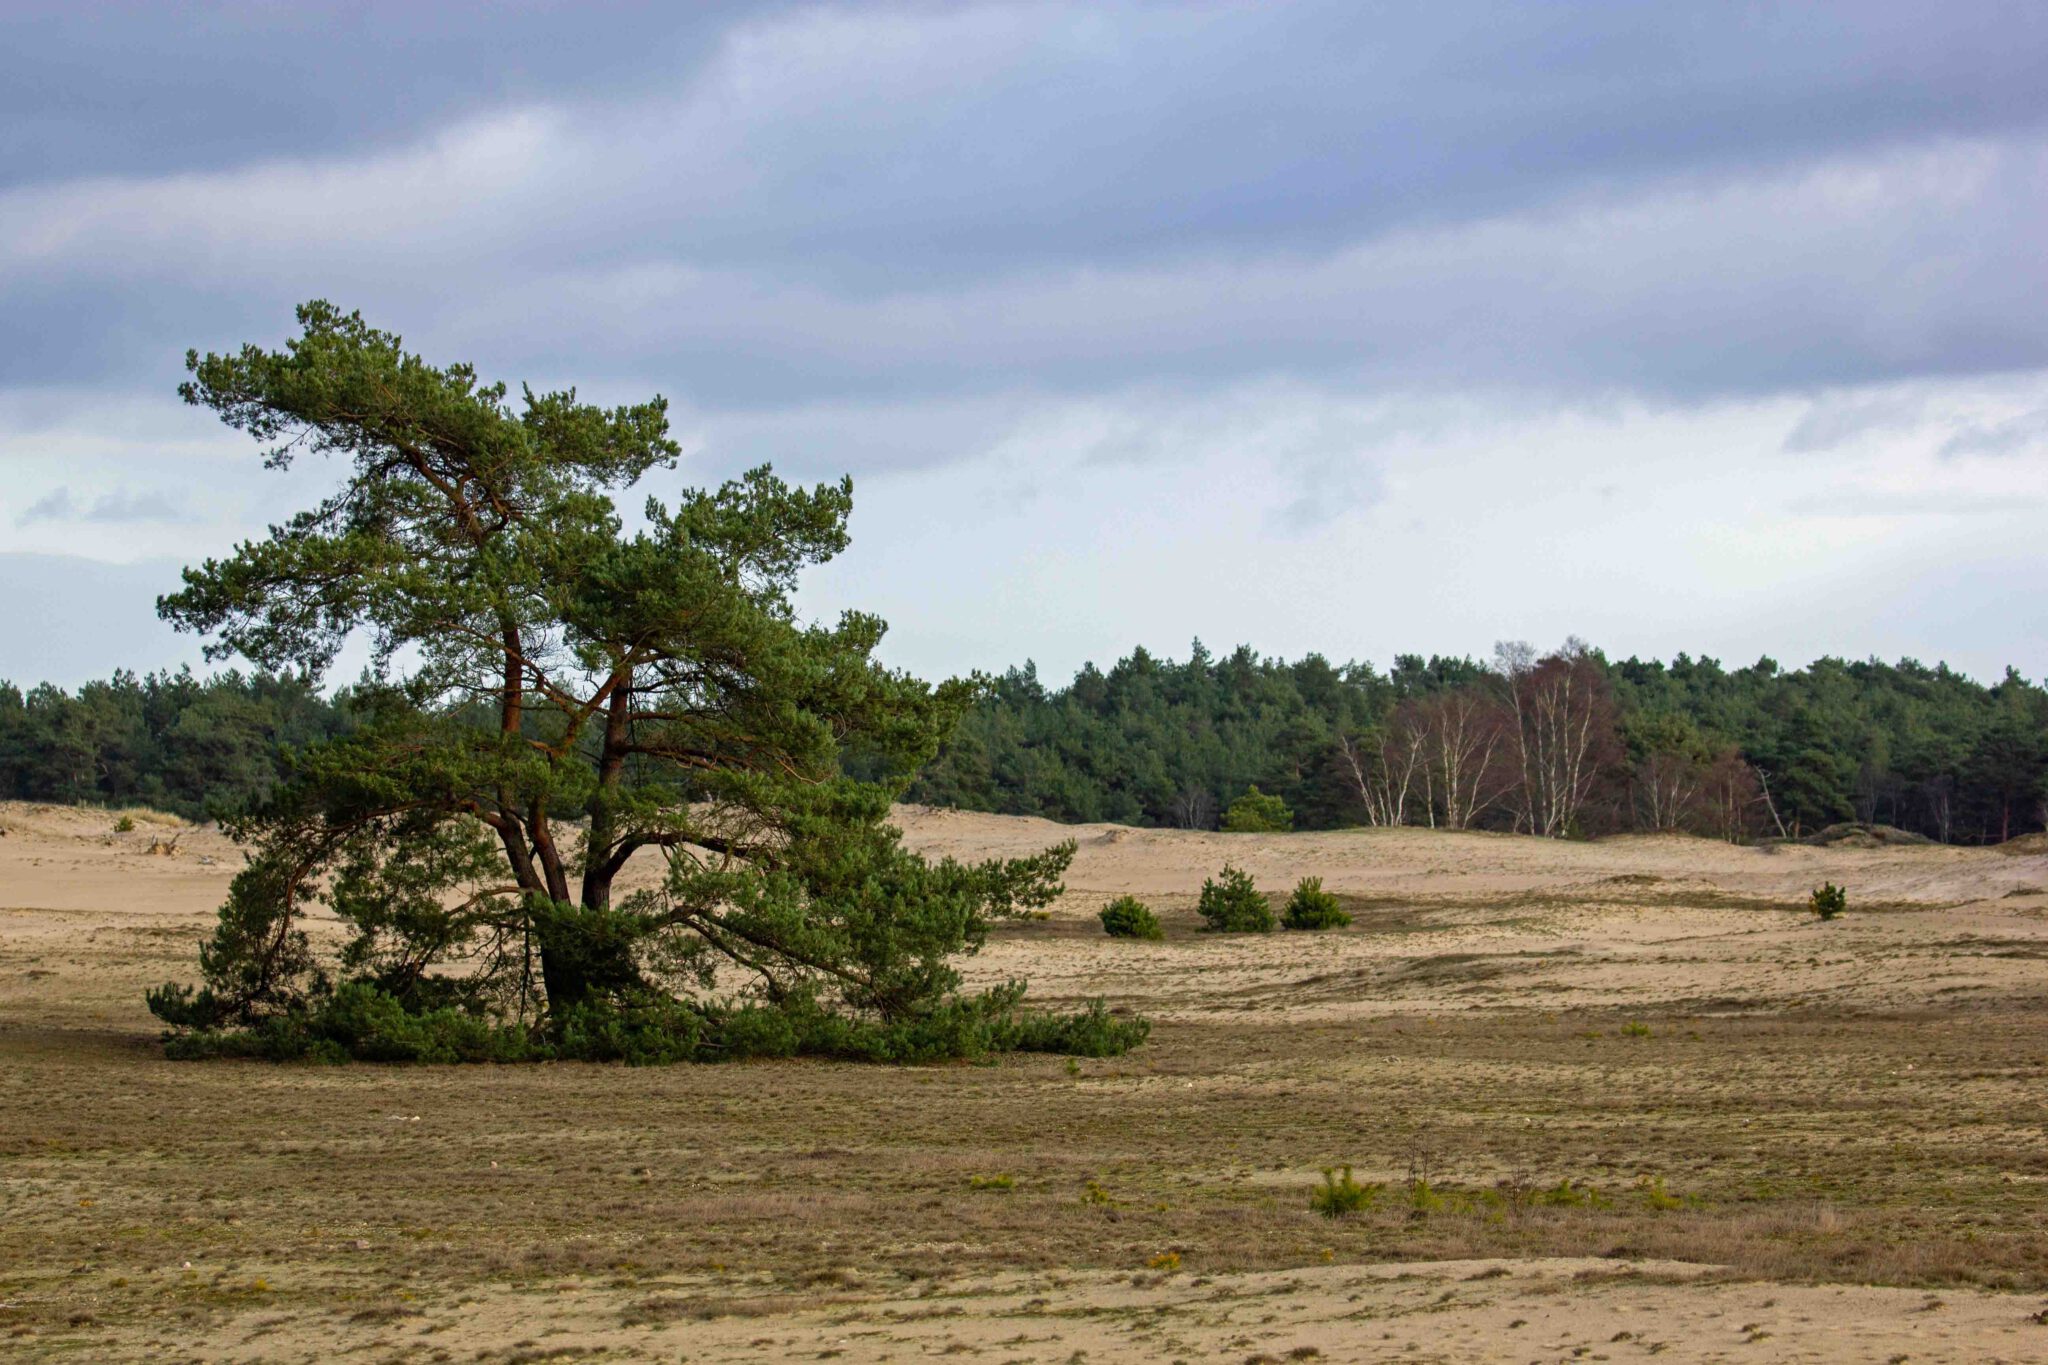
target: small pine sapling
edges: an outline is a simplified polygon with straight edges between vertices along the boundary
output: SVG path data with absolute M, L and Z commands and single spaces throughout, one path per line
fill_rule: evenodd
M 1343 910 L 1336 896 L 1323 890 L 1321 877 L 1305 877 L 1298 883 L 1285 907 L 1281 922 L 1286 929 L 1314 931 L 1348 926 L 1352 921 L 1350 915 Z
M 1233 933 L 1266 933 L 1274 929 L 1274 917 L 1267 897 L 1258 891 L 1250 875 L 1227 864 L 1214 879 L 1205 879 L 1197 908 L 1210 931 Z
M 1846 909 L 1846 890 L 1828 881 L 1811 893 L 1810 908 L 1822 921 L 1830 921 L 1842 915 Z
M 1340 1168 L 1323 1168 L 1323 1184 L 1311 1192 L 1311 1208 L 1325 1217 L 1334 1219 L 1358 1213 L 1372 1206 L 1384 1187 L 1379 1183 L 1361 1184 L 1355 1181 L 1351 1167 L 1347 1165 Z
M 1163 929 L 1154 913 L 1150 908 L 1133 896 L 1125 895 L 1109 902 L 1098 913 L 1105 933 L 1112 937 L 1158 941 L 1164 938 Z

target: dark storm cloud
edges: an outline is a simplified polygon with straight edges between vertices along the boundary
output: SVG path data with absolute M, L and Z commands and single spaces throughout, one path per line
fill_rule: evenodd
M 423 127 L 481 108 L 537 99 L 608 95 L 686 77 L 736 18 L 773 12 L 773 4 L 665 4 L 469 3 L 374 0 L 100 3 L 66 0 L 11 0 L 0 30 L 0 186 L 83 176 L 170 173 L 221 168 L 264 157 L 334 154 L 409 139 Z
M 283 336 L 290 304 L 317 294 L 359 308 L 434 354 L 463 354 L 510 378 L 664 390 L 697 407 L 769 413 L 837 405 L 969 404 L 1008 395 L 1295 380 L 1341 389 L 1490 388 L 1696 400 L 2048 365 L 2040 236 L 2048 172 L 2048 6 L 1979 2 L 1941 7 L 1861 1 L 1834 5 L 1290 5 L 346 6 L 54 7 L 12 12 L 0 50 L 0 302 L 5 383 L 166 389 L 184 348 Z M 899 464 L 944 458 L 915 432 Z
M 583 224 L 591 240 L 642 248 L 649 223 L 666 223 L 668 246 L 724 259 L 797 249 L 856 258 L 816 264 L 913 272 L 1087 254 L 1090 259 L 1230 242 L 1322 247 L 1394 224 L 1476 216 L 1583 182 L 1781 161 L 1904 139 L 1979 136 L 2041 125 L 2048 10 L 2026 3 L 1903 4 L 1864 0 L 1834 5 L 1694 7 L 1603 4 L 814 6 L 330 5 L 53 6 L 16 13 L 0 53 L 0 173 L 8 183 L 214 170 L 272 157 L 319 158 L 389 147 L 478 112 L 543 105 L 586 108 L 628 140 L 656 140 L 683 115 L 670 101 L 698 92 L 735 117 L 715 128 L 727 174 L 710 186 L 648 184 L 644 218 Z

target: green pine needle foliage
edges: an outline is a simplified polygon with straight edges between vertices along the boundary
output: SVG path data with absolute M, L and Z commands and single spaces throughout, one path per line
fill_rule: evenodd
M 1290 831 L 1293 827 L 1293 813 L 1281 797 L 1264 794 L 1255 783 L 1231 804 L 1225 814 L 1222 825 L 1225 831 L 1250 833 Z
M 586 1004 L 547 1028 L 524 1027 L 452 1005 L 422 1010 L 369 984 L 349 981 L 316 1001 L 264 1017 L 247 1027 L 182 1030 L 166 1037 L 167 1055 L 180 1061 L 224 1057 L 284 1061 L 446 1064 L 575 1061 L 652 1065 L 805 1055 L 864 1062 L 918 1064 L 1028 1051 L 1100 1058 L 1121 1055 L 1144 1041 L 1150 1024 L 1140 1017 L 1113 1014 L 1099 998 L 1075 1014 L 1023 1010 L 1021 982 L 947 1000 L 919 1015 L 887 1021 L 852 1019 L 806 1000 L 742 1004 L 701 1013 L 657 996 Z
M 1838 917 L 1846 911 L 1847 899 L 1845 889 L 1829 882 L 1812 891 L 1809 904 L 1812 912 L 1825 922 Z
M 1164 939 L 1163 929 L 1153 911 L 1136 897 L 1125 895 L 1108 902 L 1098 914 L 1105 932 L 1112 937 L 1130 938 L 1155 941 Z
M 1321 877 L 1305 877 L 1297 884 L 1283 912 L 1282 923 L 1286 929 L 1313 931 L 1344 927 L 1351 924 L 1352 917 L 1343 910 L 1336 896 L 1323 890 Z
M 1273 930 L 1275 922 L 1268 898 L 1257 890 L 1250 875 L 1228 864 L 1214 878 L 1205 880 L 1196 909 L 1210 931 L 1230 933 L 1265 933 Z
M 665 399 L 611 408 L 481 380 L 470 365 L 434 366 L 355 314 L 315 301 L 284 348 L 188 356 L 183 397 L 265 444 L 269 469 L 324 455 L 338 482 L 312 506 L 227 555 L 190 568 L 159 614 L 273 675 L 318 679 L 348 639 L 368 638 L 374 667 L 350 692 L 348 727 L 294 748 L 281 779 L 222 824 L 250 852 L 199 958 L 200 979 L 149 993 L 173 1055 L 424 1062 L 581 1059 L 648 1063 L 799 1054 L 906 1063 L 1019 1050 L 1110 1056 L 1142 1041 L 1146 1025 L 1095 1006 L 1065 1016 L 1024 1009 L 1022 983 L 965 994 L 956 960 L 979 950 L 995 922 L 1039 911 L 1057 897 L 1075 845 L 975 864 L 919 857 L 887 822 L 891 805 L 985 690 L 979 679 L 928 685 L 875 659 L 885 623 L 858 611 L 815 625 L 793 600 L 801 573 L 846 549 L 851 481 L 796 488 L 762 467 L 711 491 L 676 485 Z M 656 489 L 630 533 L 613 496 Z M 313 941 L 304 928 L 314 914 L 342 931 Z M 627 879 L 643 863 L 666 875 Z
M 1323 1169 L 1323 1183 L 1311 1192 L 1311 1209 L 1327 1218 L 1335 1219 L 1359 1213 L 1373 1206 L 1384 1189 L 1381 1183 L 1361 1184 L 1354 1179 L 1351 1166 Z

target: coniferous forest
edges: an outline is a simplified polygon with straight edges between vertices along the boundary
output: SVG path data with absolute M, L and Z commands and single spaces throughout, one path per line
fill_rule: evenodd
M 291 754 L 308 744 L 349 729 L 351 693 L 344 689 L 330 697 L 303 677 L 227 671 L 205 680 L 183 670 L 138 676 L 125 670 L 70 692 L 45 683 L 25 692 L 12 683 L 0 682 L 0 796 L 65 804 L 144 805 L 191 817 L 239 807 L 273 788 Z
M 1294 829 L 1399 824 L 1580 836 L 1667 829 L 1734 839 L 1799 836 L 1842 822 L 1882 823 L 1947 843 L 1990 843 L 2043 829 L 2048 792 L 2048 691 L 2012 672 L 1988 686 L 1936 664 L 1822 661 L 1788 670 L 1767 659 L 1733 670 L 1709 658 L 1615 662 L 1575 644 L 1546 656 L 1511 646 L 1487 660 L 1400 655 L 1391 667 L 1261 658 L 1246 647 L 1216 656 L 1197 643 L 1183 662 L 1137 650 L 1105 671 L 1088 665 L 1065 687 L 1048 687 L 1030 664 L 1001 674 L 911 790 L 910 799 L 980 811 L 1160 826 L 1216 828 L 1250 788 L 1283 801 Z M 228 672 L 206 679 L 179 673 L 123 674 L 75 690 L 0 684 L 0 796 L 62 803 L 143 804 L 193 817 L 236 807 L 272 788 L 297 747 L 352 728 L 352 690 L 326 694 L 301 676 Z
M 1106 671 L 1086 666 L 1066 688 L 1048 688 L 1030 666 L 1005 673 L 912 790 L 914 799 L 978 810 L 1163 826 L 1214 827 L 1250 787 L 1285 800 L 1297 829 L 1401 823 L 1575 836 L 1668 829 L 1735 839 L 1796 836 L 1844 822 L 1882 823 L 1946 842 L 1994 842 L 2043 828 L 2044 782 L 2048 782 L 2048 692 L 2013 673 L 1988 687 L 1937 664 L 1822 661 L 1788 671 L 1769 659 L 1731 670 L 1711 658 L 1613 662 L 1575 642 L 1549 655 L 1510 645 L 1488 660 L 1401 655 L 1387 671 L 1310 656 L 1292 663 L 1243 650 L 1214 656 L 1197 643 L 1185 662 L 1136 651 Z

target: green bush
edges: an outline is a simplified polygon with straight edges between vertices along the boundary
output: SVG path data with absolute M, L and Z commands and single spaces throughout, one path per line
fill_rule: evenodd
M 187 1060 L 227 1057 L 326 1062 L 471 1063 L 566 1060 L 646 1065 L 802 1055 L 884 1063 L 924 1063 L 1023 1050 L 1099 1058 L 1120 1055 L 1145 1041 L 1150 1022 L 1140 1017 L 1112 1015 L 1099 998 L 1078 1013 L 1062 1014 L 1020 1009 L 1023 991 L 1018 983 L 951 1000 L 916 1015 L 893 1020 L 851 1019 L 798 995 L 779 1003 L 695 1010 L 654 994 L 588 1002 L 552 1021 L 544 1031 L 496 1021 L 456 1007 L 417 1008 L 370 983 L 346 982 L 307 1007 L 269 1016 L 245 1028 L 195 1027 L 165 1035 L 167 1056 Z
M 1377 1183 L 1361 1185 L 1354 1180 L 1351 1166 L 1324 1168 L 1322 1185 L 1311 1192 L 1311 1208 L 1325 1217 L 1333 1219 L 1358 1213 L 1372 1206 L 1384 1187 Z
M 1831 920 L 1846 912 L 1846 890 L 1829 882 L 1813 891 L 1810 900 L 1810 909 L 1823 921 Z
M 1293 814 L 1281 797 L 1264 795 L 1254 783 L 1228 807 L 1221 827 L 1231 832 L 1286 832 L 1292 830 Z
M 412 1013 L 395 997 L 365 982 L 343 983 L 311 1008 L 271 1016 L 243 1029 L 204 1029 L 166 1036 L 166 1054 L 175 1059 L 229 1057 L 338 1063 L 353 1060 L 394 1063 L 510 1062 L 548 1054 L 537 1050 L 526 1031 L 497 1024 L 450 1006 Z
M 1257 890 L 1250 876 L 1227 863 L 1214 879 L 1205 879 L 1197 909 L 1210 931 L 1238 933 L 1251 932 L 1270 932 L 1274 927 L 1274 919 L 1268 898 Z
M 115 833 L 123 834 L 133 832 L 137 824 L 131 816 L 124 814 L 118 818 L 113 827 Z
M 1529 1201 L 1539 1207 L 1564 1208 L 1586 1208 L 1603 1209 L 1611 1207 L 1611 1202 L 1596 1187 L 1574 1183 L 1568 1176 L 1552 1187 L 1535 1191 Z
M 1016 1031 L 1007 1039 L 1009 1050 L 1041 1052 L 1098 1058 L 1122 1055 L 1138 1046 L 1149 1035 L 1150 1021 L 1136 1015 L 1118 1016 L 1111 1014 L 1102 999 L 1096 998 L 1079 1014 L 1059 1015 L 1037 1012 L 1020 1013 L 1015 1017 Z
M 1657 1211 L 1672 1211 L 1685 1208 L 1697 1203 L 1696 1199 L 1669 1191 L 1662 1176 L 1652 1176 L 1646 1175 L 1638 1179 L 1635 1192 L 1646 1208 Z
M 1323 890 L 1321 877 L 1305 877 L 1298 883 L 1285 907 L 1281 922 L 1285 928 L 1292 930 L 1322 930 L 1347 926 L 1352 922 L 1351 916 L 1343 910 L 1336 896 Z
M 1427 1179 L 1418 1179 L 1411 1182 L 1409 1189 L 1409 1204 L 1414 1213 L 1423 1214 L 1442 1212 L 1449 1208 L 1455 1196 L 1438 1190 Z
M 1133 896 L 1126 895 L 1111 901 L 1103 907 L 1099 914 L 1105 933 L 1113 937 L 1160 940 L 1164 937 L 1163 930 L 1152 910 Z

